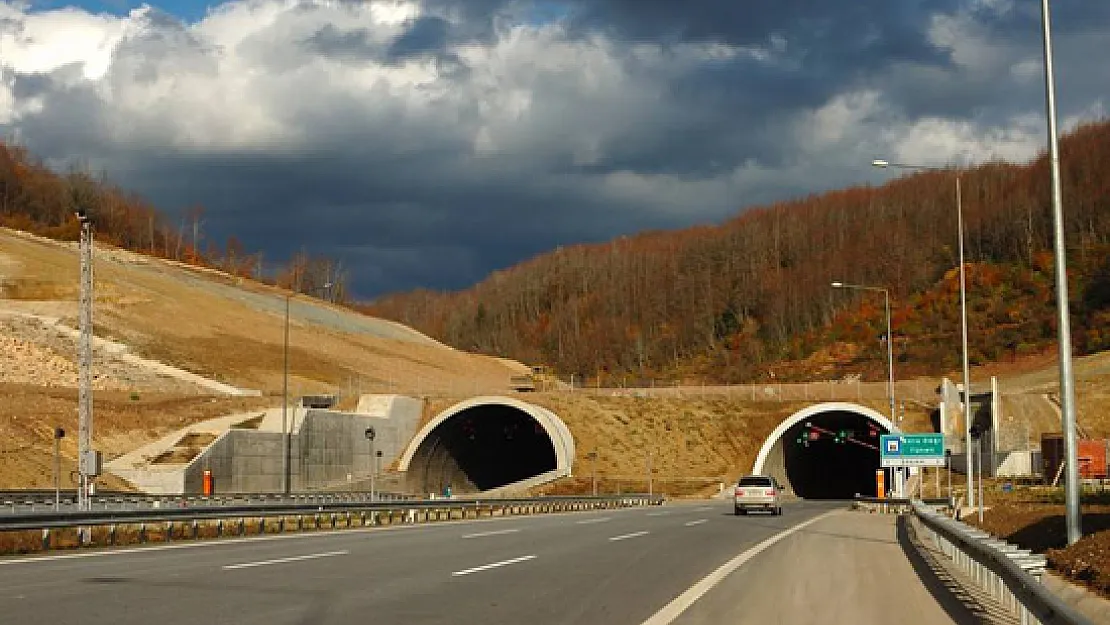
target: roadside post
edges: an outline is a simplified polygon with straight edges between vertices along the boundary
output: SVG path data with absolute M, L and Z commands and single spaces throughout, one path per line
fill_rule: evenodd
M 947 482 L 947 491 L 950 506 L 954 506 L 954 499 L 952 489 L 952 460 L 951 462 L 952 453 L 951 449 L 945 449 L 945 465 L 947 469 L 947 473 L 948 477 Z
M 376 458 L 374 451 L 375 451 L 374 443 L 376 436 L 376 432 L 374 427 L 367 427 L 364 432 L 365 438 L 369 441 L 370 449 L 371 474 L 370 495 L 371 502 L 376 500 L 375 486 L 376 476 L 375 458 Z
M 54 474 L 55 496 L 55 511 L 60 511 L 60 476 L 61 472 L 60 465 L 60 440 L 65 437 L 65 430 L 60 427 L 56 427 L 54 431 Z

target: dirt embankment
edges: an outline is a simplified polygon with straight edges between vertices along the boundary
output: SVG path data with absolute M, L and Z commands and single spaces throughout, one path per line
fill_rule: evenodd
M 1022 489 L 1012 493 L 997 491 L 988 492 L 985 500 L 991 508 L 984 512 L 983 524 L 979 524 L 976 516 L 965 519 L 969 524 L 978 525 L 995 536 L 1036 552 L 1045 554 L 1052 569 L 1074 581 L 1084 585 L 1106 598 L 1110 598 L 1110 491 L 1088 492 L 1083 496 L 1082 517 L 1083 539 L 1068 547 L 1062 489 Z
M 53 428 L 59 426 L 65 429 L 66 435 L 61 444 L 63 487 L 73 487 L 77 452 L 77 391 L 72 389 L 0 384 L 0 482 L 0 489 L 29 488 L 49 488 L 53 486 Z M 94 446 L 103 451 L 108 460 L 185 426 L 202 420 L 270 405 L 273 399 L 192 396 L 188 397 L 155 393 L 133 394 L 129 392 L 102 391 L 94 393 L 93 426 Z M 101 483 L 102 487 L 119 488 L 125 486 L 118 480 L 109 479 Z
M 330 393 L 349 396 L 364 392 L 396 392 L 417 395 L 502 393 L 521 365 L 449 348 L 399 324 L 372 318 L 315 300 L 209 270 L 201 270 L 97 245 L 94 266 L 94 336 L 126 347 L 132 354 L 241 388 L 261 390 L 263 398 L 232 399 L 131 358 L 123 358 L 111 344 L 93 349 L 94 443 L 109 459 L 192 423 L 245 410 L 279 405 L 284 379 L 285 309 L 289 299 L 289 394 Z M 79 267 L 75 246 L 0 228 L 0 406 L 0 488 L 48 487 L 52 484 L 53 427 L 60 424 L 69 433 L 62 443 L 63 483 L 68 484 L 76 455 L 77 309 Z
M 648 456 L 650 451 L 654 491 L 675 496 L 717 494 L 721 482 L 728 483 L 750 471 L 762 444 L 775 427 L 791 414 L 812 405 L 813 401 L 781 402 L 759 402 L 717 395 L 684 398 L 668 397 L 594 396 L 571 393 L 545 393 L 529 396 L 528 400 L 551 410 L 566 422 L 576 439 L 575 477 L 538 489 L 545 494 L 580 493 L 589 491 L 595 466 L 601 492 L 635 491 L 646 492 Z M 924 410 L 907 407 L 907 416 L 902 425 L 909 431 L 922 431 L 927 427 L 928 415 Z M 886 402 L 865 402 L 866 406 L 883 412 Z M 597 460 L 592 462 L 587 454 L 597 451 Z

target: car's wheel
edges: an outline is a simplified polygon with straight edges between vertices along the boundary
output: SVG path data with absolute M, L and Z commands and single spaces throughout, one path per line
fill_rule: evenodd
M 777 515 L 781 516 L 783 513 L 783 509 L 780 507 L 778 507 L 776 511 Z
M 734 515 L 738 516 L 742 514 L 742 512 L 741 508 L 737 507 L 734 507 Z

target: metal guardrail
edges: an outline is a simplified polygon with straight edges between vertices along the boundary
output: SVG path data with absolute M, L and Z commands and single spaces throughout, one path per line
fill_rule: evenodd
M 91 543 L 91 527 L 108 527 L 107 545 L 116 545 L 117 526 L 139 526 L 139 541 L 144 543 L 148 524 L 161 524 L 165 540 L 173 540 L 177 528 L 185 539 L 199 539 L 198 527 L 202 523 L 217 522 L 216 536 L 225 536 L 225 520 L 234 520 L 235 535 L 245 535 L 248 521 L 258 521 L 260 534 L 267 534 L 267 520 L 276 519 L 276 532 L 286 532 L 286 520 L 295 516 L 297 531 L 304 530 L 308 519 L 312 519 L 311 529 L 321 529 L 324 518 L 328 521 L 327 528 L 334 529 L 473 518 L 653 505 L 662 504 L 663 496 L 621 495 L 617 496 L 565 496 L 526 498 L 461 498 L 384 502 L 280 503 L 211 507 L 33 513 L 0 516 L 0 532 L 42 531 L 42 550 L 52 549 L 51 530 L 78 529 L 78 543 L 86 545 Z
M 911 505 L 916 501 L 921 501 L 927 505 L 934 506 L 951 506 L 951 500 L 947 498 L 927 498 L 922 500 L 918 500 L 907 498 L 889 498 L 891 497 L 882 498 L 871 496 L 867 496 L 857 495 L 854 499 L 855 502 L 874 504 Z
M 305 504 L 314 503 L 361 502 L 371 501 L 371 493 L 362 491 L 293 493 L 288 495 L 279 493 L 222 493 L 209 496 L 197 495 L 156 495 L 119 491 L 101 491 L 90 499 L 94 509 L 156 508 L 168 507 L 221 506 L 288 502 Z M 55 490 L 8 490 L 0 492 L 0 512 L 7 511 L 14 514 L 22 509 L 31 512 L 56 509 Z M 416 500 L 417 496 L 398 493 L 377 491 L 372 501 L 393 501 Z M 58 508 L 71 508 L 76 505 L 76 492 L 62 490 L 58 502 Z
M 1047 589 L 1040 580 L 1047 564 L 1045 557 L 994 538 L 986 533 L 931 510 L 925 502 L 916 501 L 912 504 L 914 514 L 930 532 L 935 544 L 982 588 L 1005 607 L 1019 616 L 1022 625 L 1033 623 L 1045 625 L 1093 625 L 1092 622 Z

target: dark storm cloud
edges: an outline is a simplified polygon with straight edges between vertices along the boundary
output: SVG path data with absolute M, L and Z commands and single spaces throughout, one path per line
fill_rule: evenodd
M 81 81 L 77 66 L 15 75 L 14 98 L 42 104 L 15 124 L 34 153 L 59 162 L 92 158 L 97 168 L 174 212 L 198 203 L 207 207 L 205 235 L 221 246 L 232 233 L 252 249 L 265 249 L 267 264 L 303 249 L 340 258 L 351 271 L 356 293 L 365 296 L 414 287 L 461 288 L 505 266 L 561 245 L 599 241 L 637 231 L 721 220 L 743 206 L 881 177 L 865 166 L 872 155 L 935 140 L 943 149 L 979 138 L 1043 107 L 1043 84 L 1028 63 L 1040 59 L 1039 13 L 1024 4 L 949 0 L 836 2 L 807 0 L 749 3 L 721 0 L 568 0 L 525 4 L 507 0 L 425 0 L 430 12 L 385 28 L 365 18 L 356 2 L 338 11 L 317 7 L 284 12 L 271 25 L 259 16 L 234 24 L 264 24 L 231 49 L 218 49 L 165 15 L 151 14 L 117 48 L 110 73 L 98 81 Z M 1062 115 L 1075 115 L 1110 95 L 1110 66 L 1101 62 L 1109 37 L 1090 23 L 1110 21 L 1110 3 L 1056 3 Z M 561 19 L 571 32 L 509 45 L 500 23 L 534 24 Z M 934 118 L 967 130 L 949 137 L 943 127 L 906 140 L 917 121 Z M 375 72 L 380 66 L 416 76 L 411 83 L 394 83 Z M 719 57 L 698 50 L 703 43 L 733 46 Z M 435 60 L 431 79 L 417 69 Z M 132 96 L 144 105 L 121 110 Z M 241 130 L 247 139 L 222 141 Z M 235 54 L 247 67 L 228 63 Z
M 327 24 L 304 40 L 304 45 L 309 49 L 323 56 L 331 58 L 347 58 L 362 61 L 378 59 L 382 53 L 382 47 L 371 40 L 368 28 L 361 28 L 343 31 L 332 24 Z
M 448 41 L 449 25 L 447 21 L 441 18 L 434 17 L 420 17 L 414 20 L 410 26 L 391 43 L 388 52 L 388 57 L 392 60 L 401 60 L 411 57 L 445 52 Z
M 483 278 L 488 272 L 561 245 L 584 241 L 606 240 L 628 230 L 626 220 L 636 207 L 612 205 L 577 189 L 575 184 L 553 176 L 545 185 L 523 185 L 514 176 L 499 176 L 494 171 L 479 179 L 445 161 L 421 158 L 419 171 L 408 161 L 382 162 L 368 172 L 354 156 L 284 158 L 250 154 L 185 158 L 152 152 L 131 160 L 136 166 L 125 174 L 144 194 L 166 205 L 184 197 L 208 207 L 205 233 L 219 246 L 233 233 L 250 248 L 265 248 L 270 259 L 289 256 L 303 247 L 313 253 L 325 253 L 341 260 L 357 278 L 356 285 L 363 294 L 380 293 L 403 287 L 457 288 Z M 674 227 L 677 221 L 643 215 L 636 225 L 647 228 Z

